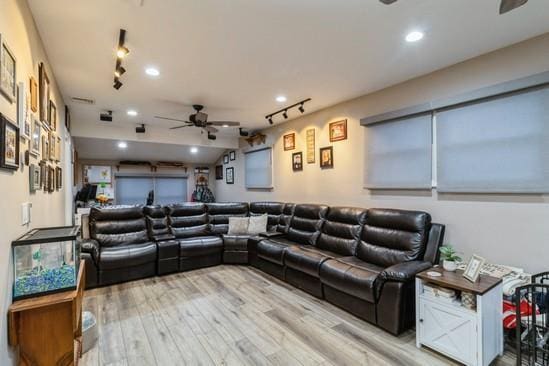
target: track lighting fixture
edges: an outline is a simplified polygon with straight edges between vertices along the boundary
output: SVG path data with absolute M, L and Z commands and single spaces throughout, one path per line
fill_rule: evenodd
M 208 131 L 207 138 L 210 140 L 216 140 L 216 135 L 214 135 L 209 132 Z
M 249 135 L 249 132 L 248 131 L 244 131 L 243 128 L 239 128 L 239 132 L 240 136 L 245 137 Z
M 114 82 L 114 83 L 113 87 L 117 90 L 119 90 L 123 85 L 123 84 L 117 77 Z
M 119 66 L 115 71 L 114 73 L 115 77 L 119 78 L 121 76 L 126 72 L 125 68 L 121 66 Z
M 125 41 L 126 30 L 120 28 L 119 40 L 117 49 L 116 53 L 117 57 L 115 66 L 114 77 L 114 82 L 113 86 L 117 91 L 123 85 L 121 81 L 120 82 L 120 78 L 126 71 L 122 64 L 122 59 L 129 53 L 129 49 L 124 45 Z
M 293 108 L 298 107 L 298 110 L 303 114 L 305 111 L 304 104 L 312 100 L 310 99 L 312 98 L 308 98 L 304 100 L 303 100 L 284 108 L 272 113 L 265 116 L 265 117 L 271 126 L 274 122 L 273 121 L 273 117 L 281 113 L 284 119 L 288 119 L 288 111 Z
M 117 57 L 121 59 L 125 57 L 129 52 L 129 49 L 127 47 L 121 46 L 123 47 L 119 47 L 117 51 Z

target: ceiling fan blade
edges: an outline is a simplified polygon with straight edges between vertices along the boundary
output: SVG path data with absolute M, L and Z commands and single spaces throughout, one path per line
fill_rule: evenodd
M 172 127 L 169 129 L 177 129 L 187 127 L 192 127 L 192 125 L 182 125 L 180 126 Z
M 240 122 L 228 121 L 212 121 L 207 123 L 209 124 L 207 125 L 224 126 L 236 127 L 240 126 Z
M 218 129 L 215 128 L 210 126 L 202 127 L 205 128 L 203 129 L 210 133 L 214 133 L 218 132 Z
M 191 122 L 184 120 L 172 118 L 159 116 L 154 116 L 156 117 L 154 118 L 167 120 L 174 121 L 187 123 L 191 123 Z
M 501 0 L 499 12 L 501 14 L 503 14 L 515 9 L 527 3 L 528 0 Z
M 378 0 L 381 2 L 386 5 L 389 5 L 397 1 L 398 0 Z

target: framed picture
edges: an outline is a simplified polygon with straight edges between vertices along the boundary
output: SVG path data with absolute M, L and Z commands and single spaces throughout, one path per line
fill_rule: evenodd
M 61 158 L 61 138 L 60 136 L 56 136 L 55 139 L 55 160 L 56 162 L 60 162 Z
M 226 153 L 223 157 L 223 164 L 228 164 L 229 162 L 229 157 Z
M 49 125 L 51 129 L 51 130 L 56 131 L 57 129 L 57 110 L 55 105 L 53 101 L 51 100 L 50 100 L 48 113 L 49 113 L 48 119 L 49 121 Z
M 37 82 L 34 77 L 31 76 L 29 81 L 30 87 L 30 107 L 33 113 L 38 111 L 38 86 Z
M 295 133 L 291 133 L 283 136 L 283 139 L 284 151 L 292 150 L 295 149 Z
M 33 164 L 31 164 L 29 168 L 29 174 L 30 192 L 35 192 L 40 189 L 41 185 L 41 179 L 40 175 L 41 171 L 40 167 Z
M 216 181 L 217 180 L 222 180 L 223 178 L 223 166 L 221 165 L 216 165 L 215 170 Z
M 70 131 L 71 123 L 71 118 L 70 111 L 67 105 L 65 105 L 65 124 L 67 131 L 71 132 Z
M 17 170 L 19 168 L 20 158 L 20 143 L 19 128 L 6 118 L 0 114 L 0 168 L 13 170 Z
M 313 128 L 314 129 L 310 129 L 306 130 L 306 152 L 307 162 L 308 164 L 315 163 L 315 129 Z
M 292 154 L 292 167 L 293 171 L 302 171 L 303 169 L 303 165 L 302 152 L 297 152 Z
M 29 106 L 29 98 L 26 91 L 25 84 L 22 82 L 18 84 L 17 103 L 17 115 L 18 125 L 20 130 L 20 134 L 25 140 L 29 140 L 31 135 L 31 114 Z
M 49 158 L 49 136 L 45 134 L 41 136 L 41 158 L 44 160 L 48 160 Z
M 333 122 L 329 124 L 330 142 L 334 142 L 344 140 L 348 139 L 347 138 L 347 119 L 339 121 Z
M 58 167 L 56 167 L 55 170 L 55 189 L 58 190 L 62 189 L 62 168 Z
M 56 140 L 55 135 L 54 133 L 50 131 L 48 134 L 48 138 L 49 142 L 48 147 L 49 147 L 48 154 L 48 158 L 50 161 L 54 161 L 55 159 L 55 148 Z
M 234 167 L 228 167 L 230 168 L 226 168 L 226 183 L 229 184 L 234 184 Z
M 333 147 L 329 146 L 330 147 L 325 147 L 321 148 L 319 153 L 320 157 L 320 167 L 323 168 L 333 168 Z
M 34 120 L 33 123 L 33 127 L 30 145 L 30 150 L 31 154 L 35 156 L 39 156 L 40 154 L 41 129 L 41 124 L 38 120 Z
M 55 170 L 52 166 L 48 166 L 48 177 L 49 175 L 48 182 L 48 192 L 52 193 L 55 189 L 55 181 L 56 177 L 55 174 Z
M 0 34 L 0 91 L 6 98 L 12 104 L 16 99 L 17 88 L 16 79 L 16 59 L 13 53 L 8 47 L 3 37 Z
M 480 271 L 482 267 L 485 262 L 485 259 L 479 256 L 475 255 L 473 255 L 470 260 L 464 272 L 463 273 L 463 277 L 467 279 L 472 282 L 476 282 L 478 279 L 480 275 Z
M 236 159 L 236 155 L 235 151 L 230 151 L 229 156 L 230 160 L 233 161 Z
M 49 113 L 50 91 L 50 81 L 46 71 L 43 63 L 39 63 L 39 111 L 40 121 L 48 128 L 50 128 L 49 119 L 48 121 Z

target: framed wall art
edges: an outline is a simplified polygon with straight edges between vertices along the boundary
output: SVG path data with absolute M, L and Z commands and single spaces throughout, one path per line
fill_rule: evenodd
M 49 136 L 46 134 L 45 134 L 41 136 L 41 156 L 42 160 L 48 160 L 49 158 Z
M 56 142 L 56 138 L 54 133 L 50 131 L 48 134 L 49 146 L 48 154 L 48 158 L 50 161 L 54 161 L 55 159 L 55 153 L 56 147 L 55 149 Z
M 30 90 L 30 107 L 32 111 L 34 113 L 38 111 L 38 86 L 37 82 L 35 78 L 31 76 L 29 80 Z
M 223 157 L 223 164 L 228 164 L 229 162 L 229 157 L 226 153 Z
M 61 138 L 60 136 L 56 136 L 55 139 L 55 160 L 56 162 L 60 162 L 61 158 Z
M 40 120 L 44 125 L 45 127 L 50 128 L 49 119 L 48 121 L 49 113 L 50 91 L 50 81 L 46 71 L 44 63 L 40 63 L 39 66 L 39 112 Z
M 216 180 L 222 180 L 223 178 L 223 166 L 221 165 L 216 165 L 215 170 Z
M 307 162 L 308 164 L 315 163 L 315 129 L 313 128 L 314 129 L 310 129 L 306 130 L 306 154 Z
M 226 184 L 234 184 L 234 167 L 228 167 L 230 168 L 226 168 Z
M 71 132 L 70 131 L 71 123 L 71 119 L 70 110 L 66 104 L 65 107 L 65 124 L 67 131 Z
M 338 121 L 330 123 L 329 126 L 330 142 L 342 141 L 347 139 L 347 121 L 346 119 L 344 120 Z
M 292 150 L 295 149 L 295 133 L 291 133 L 283 136 L 283 141 L 284 151 Z
M 19 128 L 4 116 L 0 114 L 0 168 L 12 170 L 16 170 L 19 168 L 20 158 L 20 143 Z
M 292 154 L 292 167 L 293 171 L 302 171 L 303 169 L 303 163 L 302 152 L 297 152 Z
M 56 179 L 55 173 L 55 169 L 51 166 L 48 165 L 48 192 L 54 192 L 55 188 L 55 177 Z
M 41 171 L 40 166 L 37 166 L 33 164 L 31 164 L 29 168 L 29 178 L 30 192 L 35 192 L 40 189 L 41 185 L 41 179 L 40 175 Z
M 16 59 L 13 53 L 9 48 L 1 34 L 0 36 L 0 93 L 11 103 L 15 102 L 16 98 L 17 89 L 16 78 Z
M 333 158 L 333 148 L 334 147 L 330 146 L 329 147 L 325 147 L 321 148 L 319 153 L 320 157 L 320 167 L 324 169 L 325 168 L 333 168 L 333 163 L 334 165 Z
M 56 106 L 52 100 L 50 100 L 48 113 L 49 113 L 48 119 L 50 128 L 53 132 L 57 130 L 57 110 Z
M 62 168 L 58 167 L 56 167 L 55 170 L 55 189 L 58 190 L 62 189 Z
M 236 160 L 236 155 L 235 151 L 230 151 L 229 154 L 229 159 L 232 161 Z
M 41 129 L 42 125 L 39 121 L 35 119 L 33 122 L 33 127 L 30 144 L 30 153 L 35 156 L 38 157 L 40 154 Z
M 29 106 L 29 98 L 26 90 L 25 83 L 22 82 L 18 84 L 17 103 L 17 118 L 20 131 L 20 136 L 24 138 L 25 140 L 29 140 L 31 135 L 31 112 Z

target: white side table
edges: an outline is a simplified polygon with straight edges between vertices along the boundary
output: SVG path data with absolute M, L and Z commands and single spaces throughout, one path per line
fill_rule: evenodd
M 473 283 L 462 277 L 462 271 L 450 272 L 445 271 L 441 268 L 433 268 L 420 273 L 416 277 L 416 344 L 418 348 L 426 346 L 466 365 L 477 366 L 488 365 L 499 355 L 503 355 L 502 292 L 502 279 L 482 275 L 477 282 Z M 463 306 L 458 302 L 451 302 L 423 291 L 426 283 L 463 292 L 473 293 L 476 298 L 476 309 L 471 310 Z M 441 277 L 432 277 L 426 274 L 430 271 L 435 271 L 441 273 Z

